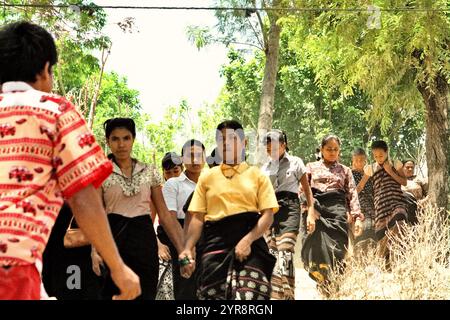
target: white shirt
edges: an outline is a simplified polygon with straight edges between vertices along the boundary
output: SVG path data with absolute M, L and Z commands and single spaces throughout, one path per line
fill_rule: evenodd
M 168 210 L 177 212 L 177 219 L 185 219 L 185 214 L 183 210 L 183 207 L 187 199 L 195 189 L 196 183 L 191 180 L 183 173 L 179 177 L 169 178 L 164 185 L 162 190 L 164 199 L 166 203 Z

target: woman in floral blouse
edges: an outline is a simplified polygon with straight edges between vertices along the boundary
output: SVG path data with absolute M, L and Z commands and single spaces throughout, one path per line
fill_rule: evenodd
M 105 121 L 105 133 L 108 145 L 111 151 L 109 157 L 113 163 L 113 172 L 103 184 L 99 190 L 101 194 L 116 244 L 123 259 L 140 278 L 142 293 L 140 299 L 151 300 L 155 299 L 158 278 L 158 247 L 150 213 L 150 201 L 154 204 L 159 214 L 160 222 L 164 227 L 169 237 L 179 252 L 183 244 L 183 232 L 176 218 L 169 213 L 163 198 L 161 188 L 162 180 L 155 167 L 140 162 L 130 156 L 136 134 L 134 120 L 127 118 L 115 118 Z M 107 275 L 102 295 L 107 299 L 114 295 L 117 289 Z M 101 259 L 93 250 L 93 265 L 95 273 L 100 274 L 100 267 Z
M 329 283 L 328 277 L 330 270 L 336 268 L 336 264 L 344 259 L 348 245 L 348 224 L 355 222 L 355 235 L 358 236 L 362 230 L 362 221 L 364 217 L 361 212 L 355 183 L 350 169 L 338 162 L 341 143 L 337 136 L 329 135 L 322 140 L 321 147 L 322 160 L 306 164 L 306 170 L 315 201 L 315 210 L 307 214 L 306 223 L 307 235 L 304 240 L 301 254 L 304 264 L 310 275 L 318 284 L 319 289 L 326 294 Z

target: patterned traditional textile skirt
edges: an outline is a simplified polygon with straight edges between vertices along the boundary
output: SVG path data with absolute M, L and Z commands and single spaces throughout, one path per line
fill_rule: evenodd
M 159 258 L 159 271 L 157 291 L 156 298 L 155 300 L 175 300 L 174 292 L 173 273 L 173 269 L 171 261 L 165 261 Z
M 366 216 L 363 222 L 363 230 L 361 235 L 355 238 L 354 243 L 354 249 L 357 254 L 361 254 L 368 251 L 370 248 L 374 248 L 377 243 L 375 232 L 375 221 L 372 217 L 364 215 Z M 350 233 L 350 237 L 352 236 Z
M 374 172 L 373 178 L 374 192 L 375 218 L 375 230 L 377 241 L 381 240 L 389 229 L 395 227 L 398 222 L 407 220 L 407 204 L 405 195 L 401 189 L 400 184 L 395 181 L 384 169 Z
M 365 251 L 370 247 L 376 245 L 375 224 L 375 213 L 373 197 L 372 195 L 367 195 L 367 193 L 362 192 L 358 194 L 360 203 L 361 210 L 364 215 L 363 227 L 362 234 L 355 238 L 355 249 Z
M 269 300 L 271 292 L 270 280 L 276 260 L 269 252 L 268 247 L 262 236 L 251 244 L 251 253 L 244 262 L 239 262 L 235 257 L 235 248 L 238 243 L 256 224 L 260 216 L 258 213 L 243 213 L 224 218 L 219 221 L 204 223 L 204 247 L 200 264 L 198 296 L 200 300 Z
M 373 191 L 373 181 L 371 176 L 367 181 L 363 189 L 358 193 L 358 197 L 360 205 L 361 210 L 364 216 L 363 227 L 362 234 L 354 239 L 355 249 L 356 251 L 363 252 L 367 250 L 368 248 L 376 245 L 375 226 L 375 213 Z M 362 171 L 352 170 L 352 172 L 356 186 L 360 183 L 364 175 Z M 351 233 L 350 237 L 353 241 L 353 236 Z
M 309 272 L 310 277 L 319 284 L 327 283 L 330 270 L 335 268 L 337 263 L 342 261 L 347 253 L 348 243 L 348 226 L 346 214 L 347 210 L 345 193 L 342 191 L 331 191 L 323 193 L 317 190 L 313 189 L 313 194 L 316 201 L 314 205 L 316 210 L 321 214 L 320 219 L 316 221 L 316 227 L 313 233 L 305 236 L 302 249 L 301 254 L 305 269 Z M 306 224 L 306 214 L 302 223 Z
M 278 212 L 274 216 L 274 223 L 266 235 L 266 240 L 269 246 L 270 253 L 277 258 L 271 280 L 272 291 L 271 292 L 271 298 L 279 300 L 295 300 L 295 280 L 294 251 L 298 235 L 300 220 L 300 205 L 297 193 L 285 192 L 277 192 L 277 197 L 280 208 Z

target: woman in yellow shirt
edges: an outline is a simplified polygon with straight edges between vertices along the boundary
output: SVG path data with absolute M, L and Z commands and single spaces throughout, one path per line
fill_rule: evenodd
M 257 167 L 249 166 L 245 161 L 245 135 L 241 124 L 233 120 L 223 121 L 217 128 L 216 138 L 219 154 L 223 161 L 220 165 L 211 169 L 200 176 L 189 209 L 192 214 L 192 219 L 189 226 L 184 250 L 180 255 L 183 277 L 190 277 L 195 267 L 195 246 L 203 230 L 204 234 L 203 253 L 199 265 L 198 299 L 231 300 L 269 300 L 271 291 L 270 279 L 276 259 L 270 254 L 263 236 L 273 222 L 273 214 L 278 211 L 278 203 L 270 180 Z

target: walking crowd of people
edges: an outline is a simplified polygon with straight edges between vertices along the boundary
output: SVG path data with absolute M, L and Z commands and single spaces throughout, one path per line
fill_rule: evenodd
M 350 167 L 340 161 L 342 142 L 335 134 L 322 137 L 317 161 L 305 164 L 300 157 L 290 154 L 287 133 L 281 130 L 271 130 L 261 138 L 269 160 L 260 168 L 247 162 L 247 141 L 243 126 L 237 120 L 226 120 L 217 125 L 215 135 L 216 147 L 207 157 L 205 145 L 197 139 L 187 140 L 178 154 L 174 149 L 165 155 L 159 168 L 132 157 L 136 133 L 135 121 L 129 118 L 111 118 L 104 123 L 104 132 L 109 154 L 105 154 L 75 106 L 65 98 L 51 93 L 53 85 L 53 68 L 57 62 L 57 50 L 52 36 L 44 29 L 27 21 L 7 25 L 0 29 L 0 237 L 0 299 L 43 299 L 49 296 L 59 299 L 232 300 L 295 300 L 295 260 L 300 259 L 321 293 L 326 296 L 331 274 L 348 255 L 349 241 L 354 238 L 356 251 L 362 253 L 373 246 L 389 265 L 390 232 L 399 233 L 406 224 L 416 223 L 417 203 L 427 199 L 427 182 L 415 176 L 415 161 L 391 161 L 387 143 L 380 140 L 371 142 L 371 156 L 360 146 L 355 146 Z M 80 286 L 74 290 L 68 287 L 69 266 L 80 268 Z M 65 246 L 69 230 L 75 230 L 89 242 Z M 300 251 L 296 251 L 297 238 L 301 240 Z

